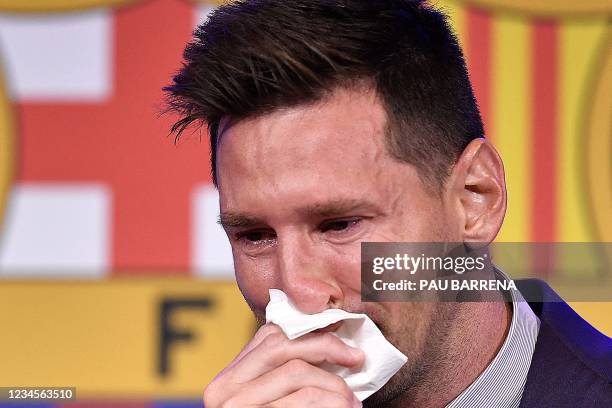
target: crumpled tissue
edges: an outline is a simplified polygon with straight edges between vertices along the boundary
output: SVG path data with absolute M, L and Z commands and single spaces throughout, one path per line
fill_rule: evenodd
M 318 329 L 323 328 L 340 321 L 345 321 L 333 334 L 350 346 L 359 348 L 365 353 L 365 362 L 359 370 L 333 365 L 321 366 L 326 370 L 343 378 L 359 400 L 362 401 L 382 387 L 407 361 L 407 357 L 403 354 L 386 339 L 376 325 L 367 315 L 350 313 L 340 309 L 329 309 L 317 314 L 305 314 L 298 310 L 283 291 L 276 289 L 269 289 L 270 301 L 266 308 L 266 322 L 278 325 L 289 339 L 294 339 Z

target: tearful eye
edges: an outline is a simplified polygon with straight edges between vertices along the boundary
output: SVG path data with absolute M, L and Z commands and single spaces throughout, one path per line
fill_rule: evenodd
M 243 238 L 247 240 L 252 242 L 259 241 L 263 239 L 263 233 L 261 232 L 251 232 L 243 235 Z
M 256 244 L 274 239 L 275 238 L 274 234 L 268 231 L 262 230 L 256 230 L 252 231 L 246 231 L 240 232 L 236 234 L 236 238 L 238 241 L 242 241 L 248 244 Z
M 275 231 L 270 229 L 253 229 L 251 230 L 236 231 L 233 235 L 232 243 L 233 249 L 240 250 L 244 255 L 252 257 L 266 254 L 276 246 L 277 236 Z
M 345 231 L 345 230 L 349 229 L 361 221 L 360 219 L 345 219 L 343 220 L 336 220 L 324 223 L 320 228 L 322 232 L 326 232 L 330 231 L 335 232 Z

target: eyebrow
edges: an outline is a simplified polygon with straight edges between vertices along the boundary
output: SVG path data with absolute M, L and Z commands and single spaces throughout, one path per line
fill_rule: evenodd
M 243 214 L 227 212 L 228 213 L 221 213 L 218 217 L 217 223 L 221 225 L 224 228 L 242 228 L 251 227 L 263 224 L 262 220 L 252 216 Z
M 340 216 L 358 210 L 372 210 L 376 208 L 374 204 L 368 201 L 351 199 L 339 199 L 320 203 L 317 203 L 303 207 L 297 210 L 297 212 L 305 216 L 326 217 Z
M 331 201 L 316 203 L 298 208 L 296 212 L 306 218 L 322 218 L 340 216 L 358 210 L 365 210 L 374 211 L 379 208 L 373 203 L 368 201 L 351 199 L 339 199 Z M 217 223 L 226 228 L 245 228 L 258 226 L 266 223 L 263 220 L 255 216 L 246 213 L 224 212 L 219 215 Z

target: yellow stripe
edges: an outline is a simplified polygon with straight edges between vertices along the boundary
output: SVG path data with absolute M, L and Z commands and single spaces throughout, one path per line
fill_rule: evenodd
M 143 0 L 29 0 L 25 1 L 21 0 L 0 0 L 0 11 L 21 12 L 34 12 L 38 13 L 43 12 L 63 12 L 96 8 L 101 7 L 114 7 L 127 5 Z
M 586 98 L 592 97 L 589 87 L 593 85 L 594 64 L 597 59 L 597 52 L 601 52 L 600 46 L 606 23 L 605 18 L 594 20 L 577 20 L 566 22 L 560 28 L 560 71 L 559 130 L 560 142 L 558 148 L 559 177 L 557 179 L 557 196 L 558 210 L 556 223 L 559 227 L 559 240 L 565 242 L 589 242 L 594 238 L 589 227 L 588 206 L 584 182 L 585 164 L 581 155 L 587 137 L 585 105 L 590 101 Z
M 610 337 L 612 337 L 612 317 L 612 302 L 571 302 L 570 305 L 578 314 L 601 332 Z
M 547 18 L 558 17 L 595 16 L 612 12 L 612 5 L 609 0 L 461 0 L 462 3 L 485 10 L 495 12 L 510 12 L 532 17 L 543 17 Z
M 589 206 L 589 190 L 586 183 L 587 167 L 584 151 L 589 144 L 587 108 L 593 101 L 593 86 L 597 85 L 594 76 L 599 74 L 596 64 L 601 60 L 601 46 L 606 24 L 605 19 L 597 19 L 567 21 L 560 26 L 559 39 L 559 114 L 558 118 L 559 140 L 557 147 L 558 178 L 556 187 L 558 208 L 556 223 L 559 230 L 559 241 L 568 242 L 585 242 L 598 241 L 593 234 L 594 228 L 590 214 L 592 210 Z M 558 254 L 558 276 L 572 279 L 584 280 L 590 277 L 599 279 L 594 272 L 601 269 L 600 258 L 594 251 L 592 256 L 584 256 L 580 265 L 574 265 L 577 261 L 566 254 Z
M 0 339 L 0 384 L 24 386 L 76 386 L 79 399 L 101 397 L 200 397 L 204 386 L 235 356 L 252 334 L 254 325 L 251 314 L 234 284 L 185 279 L 148 279 L 138 280 L 114 279 L 109 281 L 81 282 L 69 281 L 39 282 L 23 282 L 3 281 L 0 287 L 0 325 L 2 332 Z M 192 342 L 173 342 L 170 351 L 170 372 L 166 378 L 159 375 L 157 369 L 160 353 L 160 310 L 163 299 L 183 299 L 187 297 L 212 300 L 213 304 L 210 308 L 178 308 L 169 321 L 173 327 L 194 333 Z
M 77 10 L 84 10 L 103 7 L 120 7 L 137 4 L 138 2 L 142 2 L 145 0 L 24 0 L 0 0 L 0 11 L 31 13 L 52 12 L 69 12 Z M 215 6 L 228 2 L 224 0 L 191 0 L 191 3 Z
M 465 7 L 459 4 L 457 4 L 456 0 L 445 0 L 443 1 L 435 2 L 434 5 L 442 10 L 450 17 L 450 21 L 453 28 L 459 39 L 461 47 L 462 47 L 465 53 L 466 40 L 465 17 Z
M 202 4 L 212 6 L 217 6 L 222 4 L 227 3 L 227 0 L 193 0 L 191 1 L 197 4 Z
M 14 133 L 14 125 L 13 114 L 6 87 L 3 73 L 0 71 L 0 232 L 2 226 L 9 196 L 9 192 L 14 175 L 14 160 L 15 156 Z
M 587 163 L 585 167 L 590 200 L 590 209 L 596 228 L 597 239 L 606 242 L 612 242 L 612 185 L 612 124 L 610 120 L 610 112 L 612 112 L 612 48 L 610 42 L 610 26 L 608 26 L 602 44 L 605 48 L 597 68 L 596 79 L 594 90 L 589 106 L 589 111 L 586 117 L 588 133 L 588 145 L 585 152 L 584 159 Z M 612 264 L 612 255 L 609 260 Z
M 529 227 L 531 218 L 530 205 L 530 192 L 532 167 L 530 143 L 531 103 L 530 58 L 529 24 L 526 19 L 512 15 L 499 15 L 493 20 L 492 73 L 493 77 L 492 102 L 492 115 L 495 119 L 492 125 L 492 141 L 499 151 L 505 166 L 508 195 L 508 208 L 506 218 L 498 238 L 498 242 L 525 242 L 530 238 Z

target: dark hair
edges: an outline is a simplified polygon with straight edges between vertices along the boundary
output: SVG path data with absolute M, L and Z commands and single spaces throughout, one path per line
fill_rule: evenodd
M 472 139 L 484 136 L 483 126 L 469 80 L 462 52 L 444 14 L 422 1 L 412 0 L 245 0 L 231 2 L 218 8 L 196 30 L 184 53 L 185 62 L 170 86 L 164 88 L 168 98 L 168 109 L 182 116 L 171 128 L 177 138 L 192 124 L 207 125 L 210 132 L 213 181 L 216 185 L 216 139 L 220 121 L 226 117 L 234 121 L 267 113 L 279 108 L 315 102 L 339 87 L 349 87 L 359 83 L 369 83 L 375 89 L 387 112 L 387 150 L 395 158 L 415 165 L 424 183 L 439 191 L 458 156 Z

